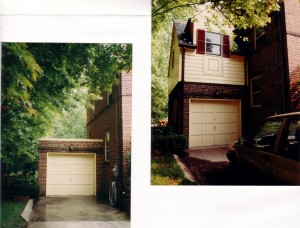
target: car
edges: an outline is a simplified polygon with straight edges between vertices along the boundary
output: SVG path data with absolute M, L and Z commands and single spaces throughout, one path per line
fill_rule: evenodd
M 283 184 L 294 185 L 300 185 L 300 112 L 293 112 L 295 113 L 290 113 L 278 115 L 267 118 L 247 137 L 242 138 L 230 145 L 226 154 L 231 166 L 236 167 L 245 168 L 249 170 L 257 171 L 266 176 Z

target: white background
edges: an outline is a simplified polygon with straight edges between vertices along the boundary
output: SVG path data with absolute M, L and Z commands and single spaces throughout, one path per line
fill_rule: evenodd
M 300 187 L 271 187 L 245 186 L 241 187 L 217 186 L 150 186 L 150 124 L 151 80 L 151 0 L 31 0 L 0 0 L 0 41 L 5 42 L 67 42 L 90 43 L 133 43 L 133 97 L 132 168 L 132 207 L 131 228 L 211 227 L 300 227 Z

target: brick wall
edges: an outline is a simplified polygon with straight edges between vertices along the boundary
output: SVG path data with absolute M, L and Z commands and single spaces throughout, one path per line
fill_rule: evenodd
M 298 0 L 285 0 L 285 10 L 286 26 L 287 40 L 288 62 L 289 69 L 290 85 L 289 83 L 291 98 L 295 97 L 296 89 L 295 83 L 300 80 L 300 71 L 299 67 L 300 63 L 300 54 L 299 56 L 300 49 L 300 4 Z M 293 103 L 292 98 L 289 103 L 290 111 L 295 111 L 297 104 Z
M 121 164 L 121 177 L 123 180 L 127 180 L 126 171 L 126 163 L 124 156 L 130 151 L 131 145 L 131 103 L 132 77 L 131 73 L 122 72 L 120 79 L 119 77 L 120 82 L 118 86 L 114 86 L 113 88 L 109 105 L 107 105 L 107 93 L 102 93 L 103 99 L 96 103 L 95 116 L 88 121 L 87 126 L 87 137 L 95 139 L 104 139 L 105 133 L 110 131 L 110 160 L 105 162 L 104 153 L 99 157 L 99 167 L 102 171 L 99 178 L 100 186 L 100 195 L 107 195 L 110 187 L 110 183 L 116 179 L 113 172 L 114 165 Z
M 101 140 L 92 140 L 76 139 L 72 140 L 66 139 L 41 139 L 39 142 L 39 150 L 38 181 L 41 187 L 41 195 L 44 196 L 46 195 L 47 160 L 47 153 L 96 153 L 96 192 L 100 188 L 100 184 L 98 176 L 100 175 L 101 171 L 98 164 L 103 145 Z M 72 150 L 71 148 L 72 145 Z
M 284 34 L 282 34 L 284 25 L 282 20 L 284 16 L 283 11 L 274 13 L 271 16 L 272 21 L 265 29 L 264 41 L 260 44 L 256 50 L 252 49 L 248 57 L 248 92 L 247 96 L 251 98 L 250 83 L 252 78 L 259 76 L 261 81 L 261 107 L 251 107 L 251 100 L 249 99 L 246 105 L 246 110 L 244 118 L 248 120 L 245 123 L 246 135 L 265 118 L 279 112 L 287 112 L 287 105 L 286 101 L 288 96 L 287 85 L 287 58 L 283 55 L 286 51 L 285 38 Z

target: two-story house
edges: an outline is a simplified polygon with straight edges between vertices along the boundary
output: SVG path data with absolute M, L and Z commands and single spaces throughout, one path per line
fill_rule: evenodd
M 243 44 L 247 51 L 247 69 L 245 77 L 247 84 L 247 97 L 246 110 L 244 114 L 244 127 L 246 135 L 255 126 L 266 117 L 275 114 L 291 112 L 299 110 L 299 85 L 300 77 L 299 73 L 300 57 L 300 3 L 296 0 L 284 0 L 284 4 L 280 4 L 280 11 L 274 12 L 270 15 L 272 21 L 266 27 L 247 31 L 246 33 L 249 38 L 249 42 Z
M 96 171 L 97 179 L 99 182 L 99 187 L 97 190 L 97 194 L 104 195 L 108 195 L 111 182 L 116 181 L 117 178 L 122 183 L 123 187 L 129 185 L 128 163 L 127 158 L 131 150 L 131 117 L 132 111 L 131 107 L 132 89 L 132 72 L 122 72 L 118 77 L 119 81 L 118 85 L 113 86 L 112 91 L 101 94 L 102 98 L 101 100 L 95 102 L 95 110 L 87 109 L 87 139 L 103 139 L 103 144 L 102 151 L 96 165 Z
M 169 124 L 174 127 L 176 131 L 185 135 L 188 139 L 189 148 L 205 146 L 220 145 L 227 144 L 241 136 L 242 132 L 242 106 L 245 95 L 245 56 L 237 52 L 230 52 L 230 36 L 233 30 L 226 28 L 224 36 L 216 26 L 209 30 L 205 30 L 205 17 L 208 12 L 204 10 L 195 18 L 189 19 L 187 23 L 174 22 L 171 47 L 168 78 L 169 84 Z M 197 20 L 197 22 L 192 22 L 192 20 Z M 222 16 L 220 13 L 220 20 Z
M 174 127 L 176 131 L 185 135 L 188 139 L 188 148 L 227 144 L 250 132 L 260 121 L 266 117 L 277 113 L 294 111 L 298 105 L 295 99 L 299 76 L 300 52 L 300 5 L 297 0 L 288 0 L 280 4 L 281 8 L 279 12 L 274 12 L 270 15 L 273 21 L 264 28 L 251 29 L 238 34 L 249 37 L 249 42 L 245 43 L 237 41 L 238 48 L 231 52 L 232 39 L 228 39 L 232 33 L 231 28 L 225 29 L 224 35 L 214 26 L 211 30 L 205 29 L 205 18 L 208 12 L 204 10 L 195 17 L 184 23 L 174 21 L 171 46 L 168 77 L 169 87 L 169 124 Z

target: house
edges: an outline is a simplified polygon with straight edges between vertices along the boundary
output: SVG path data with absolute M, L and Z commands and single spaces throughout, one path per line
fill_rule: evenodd
M 87 139 L 103 139 L 103 149 L 97 165 L 97 180 L 99 180 L 99 186 L 98 193 L 102 195 L 108 195 L 109 189 L 111 182 L 116 180 L 117 176 L 123 185 L 128 186 L 129 182 L 127 157 L 128 157 L 131 151 L 131 116 L 132 112 L 131 108 L 132 84 L 132 72 L 123 72 L 118 76 L 119 82 L 118 86 L 113 86 L 111 93 L 107 92 L 101 95 L 103 99 L 95 102 L 95 110 L 87 109 Z
M 187 23 L 174 22 L 172 37 L 168 75 L 169 89 L 169 124 L 174 127 L 176 131 L 186 136 L 188 140 L 188 144 L 189 148 L 227 144 L 236 139 L 242 135 L 242 111 L 245 95 L 245 56 L 237 52 L 230 52 L 230 36 L 233 34 L 230 28 L 225 28 L 225 33 L 223 36 L 217 27 L 212 27 L 212 31 L 205 30 L 205 17 L 208 12 L 204 10 L 194 18 L 198 21 L 193 23 L 190 18 Z M 219 14 L 220 20 L 223 15 Z
M 246 34 L 249 38 L 249 42 L 246 46 L 247 56 L 247 69 L 245 77 L 247 84 L 247 97 L 248 97 L 244 114 L 244 123 L 245 133 L 249 133 L 253 127 L 260 123 L 265 117 L 276 114 L 291 112 L 299 110 L 299 95 L 296 94 L 299 92 L 300 68 L 299 69 L 300 61 L 300 3 L 296 0 L 285 0 L 283 4 L 280 4 L 281 8 L 279 12 L 273 12 L 270 16 L 272 20 L 265 28 L 253 29 L 246 32 Z
M 253 29 L 246 31 L 238 31 L 239 34 L 250 38 L 248 43 L 236 41 L 238 48 L 234 51 L 230 51 L 232 30 L 225 28 L 225 34 L 220 32 L 216 26 L 210 30 L 205 30 L 205 10 L 201 11 L 195 18 L 184 23 L 175 21 L 173 27 L 168 76 L 169 88 L 169 124 L 174 127 L 176 131 L 187 136 L 189 148 L 227 144 L 250 132 L 262 119 L 273 114 L 294 111 L 299 104 L 295 103 L 295 98 L 297 83 L 299 79 L 299 68 L 300 58 L 299 54 L 300 48 L 300 3 L 296 0 L 287 0 L 281 4 L 281 11 L 271 13 L 272 21 L 265 28 Z
M 95 110 L 87 110 L 87 139 L 40 139 L 39 144 L 39 174 L 38 181 L 41 187 L 41 196 L 60 195 L 88 195 L 107 196 L 111 182 L 116 180 L 116 175 L 123 185 L 123 187 L 130 185 L 130 177 L 128 171 L 128 164 L 126 159 L 130 152 L 131 144 L 131 83 L 132 81 L 131 72 L 122 72 L 119 76 L 119 84 L 112 88 L 112 92 L 103 94 L 103 99 L 95 103 Z

